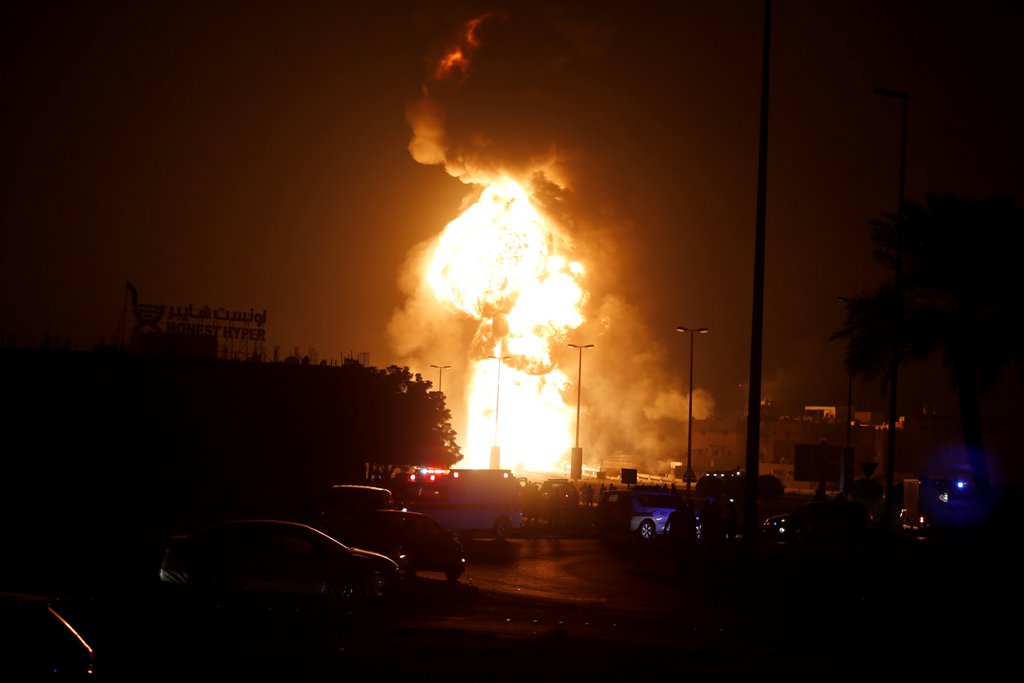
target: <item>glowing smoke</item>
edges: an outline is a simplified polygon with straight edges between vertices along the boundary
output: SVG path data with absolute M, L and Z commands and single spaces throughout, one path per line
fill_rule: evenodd
M 648 472 L 665 472 L 669 462 L 685 457 L 687 402 L 680 376 L 665 369 L 677 366 L 652 340 L 635 308 L 613 292 L 621 264 L 621 242 L 627 221 L 596 214 L 599 204 L 572 191 L 573 172 L 586 162 L 561 120 L 543 125 L 553 113 L 544 108 L 538 80 L 527 77 L 573 56 L 565 51 L 577 43 L 556 40 L 522 51 L 500 46 L 514 44 L 518 33 L 512 17 L 485 15 L 467 22 L 456 40 L 439 56 L 419 98 L 406 109 L 412 135 L 408 151 L 419 164 L 439 165 L 470 188 L 459 214 L 439 235 L 411 249 L 399 283 L 407 301 L 392 317 L 388 332 L 404 363 L 425 373 L 431 364 L 451 364 L 442 381 L 467 467 L 487 467 L 491 443 L 501 442 L 503 466 L 522 471 L 566 472 L 576 424 L 576 386 L 579 355 L 568 343 L 595 344 L 583 354 L 580 436 L 585 468 L 636 466 Z M 714 411 L 714 399 L 697 389 L 693 417 L 705 418 Z M 509 356 L 499 380 L 495 356 Z

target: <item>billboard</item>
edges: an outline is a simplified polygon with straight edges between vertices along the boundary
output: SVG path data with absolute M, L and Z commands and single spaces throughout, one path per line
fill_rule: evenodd
M 133 317 L 129 346 L 143 353 L 151 353 L 155 350 L 162 354 L 221 357 L 230 359 L 263 357 L 263 345 L 266 340 L 266 310 L 233 310 L 222 307 L 198 306 L 193 304 L 173 306 L 160 304 L 144 304 L 139 302 L 136 288 L 130 283 L 126 283 L 126 291 L 130 298 L 130 310 Z

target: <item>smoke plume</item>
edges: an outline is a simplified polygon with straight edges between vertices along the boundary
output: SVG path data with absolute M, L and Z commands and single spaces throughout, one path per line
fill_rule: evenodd
M 613 477 L 620 466 L 634 466 L 651 473 L 666 473 L 670 462 L 685 459 L 687 417 L 690 398 L 680 373 L 666 373 L 665 368 L 676 366 L 652 336 L 638 308 L 620 292 L 623 279 L 643 276 L 628 270 L 629 218 L 601 196 L 600 160 L 590 151 L 600 146 L 583 123 L 592 115 L 566 94 L 580 63 L 602 55 L 608 37 L 586 18 L 533 8 L 529 16 L 509 12 L 478 15 L 463 23 L 435 62 L 417 98 L 408 105 L 406 115 L 412 134 L 408 149 L 416 163 L 438 166 L 468 186 L 463 211 L 477 201 L 486 186 L 505 176 L 518 179 L 536 208 L 551 226 L 551 249 L 583 267 L 572 275 L 585 293 L 582 320 L 566 333 L 552 336 L 551 362 L 570 381 L 559 387 L 565 403 L 574 409 L 580 393 L 579 430 L 585 468 L 607 469 Z M 388 332 L 395 350 L 411 368 L 427 369 L 433 364 L 452 364 L 443 377 L 443 387 L 462 446 L 467 428 L 469 366 L 506 333 L 504 311 L 490 313 L 482 322 L 438 299 L 425 276 L 441 238 L 440 234 L 410 249 L 399 283 L 406 302 L 392 317 Z M 707 417 L 714 413 L 714 398 L 697 388 L 692 398 L 694 419 Z M 568 449 L 551 455 L 551 472 L 568 469 Z M 595 345 L 583 352 L 568 347 L 568 343 Z M 522 22 L 532 22 L 529 41 Z

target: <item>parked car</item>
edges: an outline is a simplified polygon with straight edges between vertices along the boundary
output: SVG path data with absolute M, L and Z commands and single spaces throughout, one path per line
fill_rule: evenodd
M 58 681 L 81 682 L 94 680 L 94 651 L 72 624 L 62 605 L 54 598 L 44 595 L 4 592 L 0 594 L 0 631 L 4 634 L 0 640 L 0 669 L 4 680 L 19 681 Z
M 766 519 L 762 526 L 762 536 L 770 540 L 798 543 L 817 542 L 840 542 L 857 540 L 873 525 L 873 518 L 865 506 L 859 502 L 840 499 L 812 501 L 802 504 L 790 512 L 771 516 Z
M 190 534 L 173 536 L 168 539 L 159 574 L 162 583 L 185 587 L 201 604 L 216 605 L 241 599 L 280 598 L 336 604 L 348 608 L 363 608 L 387 603 L 399 586 L 400 572 L 397 563 L 382 554 L 350 547 L 322 532 L 304 524 L 275 520 L 238 520 L 222 523 Z
M 579 493 L 572 482 L 567 479 L 550 479 L 543 481 L 538 491 L 539 499 L 536 503 L 535 512 L 535 519 L 545 520 L 551 523 L 557 523 L 573 510 L 579 506 Z
M 323 492 L 323 496 L 319 504 L 321 519 L 326 523 L 332 523 L 338 521 L 344 521 L 370 510 L 385 509 L 395 509 L 399 507 L 390 489 L 376 486 L 356 484 L 335 484 Z
M 380 509 L 367 512 L 357 518 L 326 529 L 332 535 L 349 546 L 374 551 L 386 555 L 395 561 L 406 575 L 412 575 L 422 571 L 442 572 L 449 581 L 456 581 L 464 573 L 466 560 L 463 546 L 454 532 L 443 527 L 429 515 L 410 511 Z
M 669 518 L 684 503 L 678 494 L 655 488 L 636 487 L 632 489 L 611 489 L 602 492 L 595 510 L 595 526 L 600 533 L 607 535 L 629 533 L 633 533 L 643 540 L 650 540 L 663 535 L 670 529 Z

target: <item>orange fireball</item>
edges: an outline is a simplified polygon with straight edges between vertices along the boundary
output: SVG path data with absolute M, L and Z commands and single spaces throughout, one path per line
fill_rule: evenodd
M 506 176 L 484 187 L 478 200 L 448 225 L 439 237 L 425 276 L 436 297 L 479 323 L 468 356 L 475 363 L 467 392 L 468 417 L 465 450 L 467 467 L 489 467 L 492 447 L 500 447 L 500 466 L 523 471 L 566 471 L 575 415 L 563 397 L 571 383 L 552 357 L 553 348 L 565 348 L 567 334 L 581 325 L 587 296 L 578 282 L 584 267 L 555 252 L 555 243 L 561 243 L 555 226 L 536 209 L 528 192 L 516 181 Z M 498 362 L 506 364 L 499 374 Z

